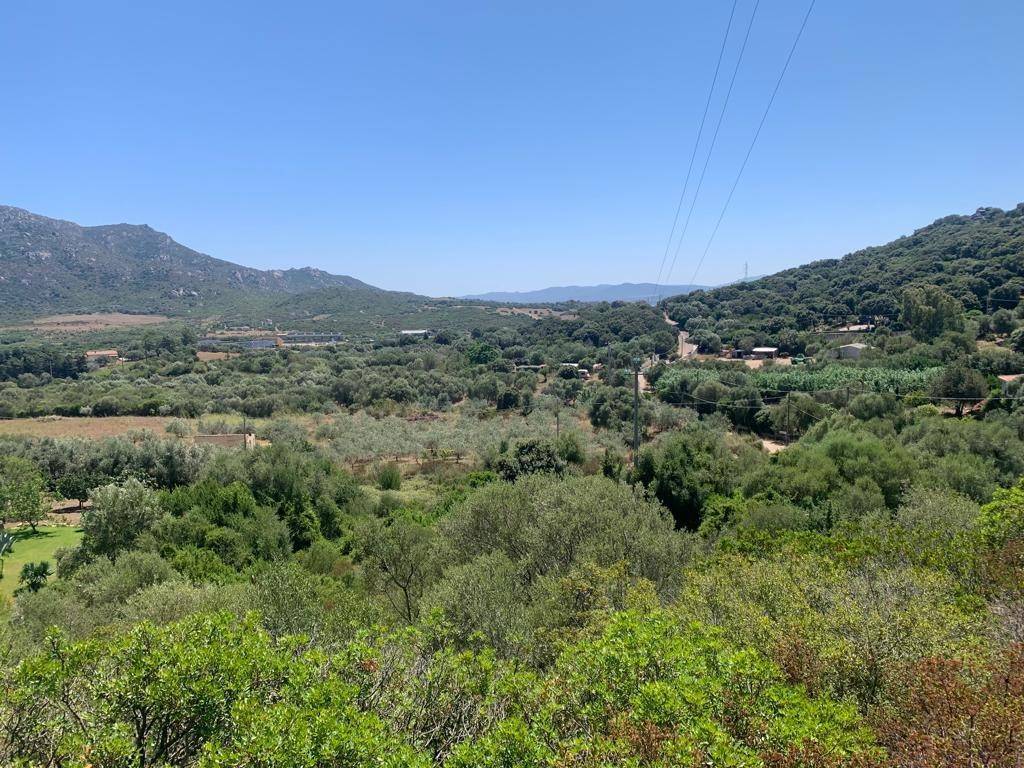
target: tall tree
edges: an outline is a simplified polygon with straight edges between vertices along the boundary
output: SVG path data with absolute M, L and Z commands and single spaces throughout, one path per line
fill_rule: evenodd
M 119 485 L 113 484 L 94 489 L 89 495 L 94 506 L 82 515 L 83 546 L 89 553 L 115 559 L 119 553 L 131 547 L 140 534 L 149 528 L 160 517 L 161 512 L 155 492 L 139 480 L 132 478 Z
M 933 339 L 945 332 L 962 330 L 964 307 L 960 301 L 937 286 L 930 285 L 908 287 L 904 292 L 901 319 L 904 324 L 910 328 L 915 338 L 925 341 Z
M 981 373 L 962 364 L 958 363 L 947 367 L 935 381 L 932 388 L 932 393 L 937 397 L 954 400 L 957 418 L 962 416 L 964 406 L 968 403 L 975 402 L 985 397 L 988 392 L 988 386 L 985 378 Z
M 35 534 L 38 525 L 45 517 L 44 491 L 45 485 L 42 475 L 33 463 L 20 457 L 0 457 L 0 524 L 7 520 L 27 523 Z

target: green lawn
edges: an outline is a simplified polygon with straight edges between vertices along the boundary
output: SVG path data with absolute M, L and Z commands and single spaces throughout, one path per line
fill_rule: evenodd
M 74 546 L 80 542 L 82 535 L 80 529 L 69 526 L 39 526 L 37 534 L 32 534 L 31 529 L 27 527 L 20 528 L 14 532 L 15 543 L 12 551 L 3 558 L 4 577 L 0 581 L 0 600 L 10 597 L 19 585 L 18 580 L 22 567 L 26 563 L 47 560 L 51 563 L 51 569 L 55 569 L 54 553 L 58 548 Z

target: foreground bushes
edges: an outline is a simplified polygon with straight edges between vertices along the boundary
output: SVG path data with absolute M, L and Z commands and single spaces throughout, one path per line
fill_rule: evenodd
M 1017 643 L 989 661 L 934 658 L 924 659 L 908 670 L 903 679 L 904 692 L 893 704 L 876 715 L 878 732 L 891 751 L 895 763 L 899 765 L 932 765 L 950 768 L 971 768 L 984 765 L 994 768 L 1017 768 L 1024 753 L 1024 645 Z
M 1009 766 L 1021 732 L 1019 643 L 1024 637 L 1024 495 L 1017 486 L 977 504 L 978 493 L 958 492 L 913 469 L 935 436 L 979 438 L 972 430 L 930 429 L 904 444 L 887 429 L 853 425 L 844 414 L 820 425 L 778 458 L 768 459 L 712 417 L 660 438 L 640 459 L 647 487 L 566 466 L 560 451 L 504 451 L 518 462 L 515 482 L 501 482 L 497 472 L 419 474 L 396 492 L 363 487 L 301 440 L 247 452 L 215 453 L 190 482 L 141 482 L 129 476 L 95 490 L 82 546 L 58 555 L 58 580 L 16 600 L 11 620 L 0 625 L 0 662 L 7 667 L 0 697 L 0 762 L 61 765 L 396 765 L 593 767 L 688 766 Z M 168 452 L 165 477 L 182 477 Z
M 760 766 L 772 756 L 814 747 L 835 759 L 873 753 L 872 739 L 853 707 L 825 699 L 814 700 L 784 681 L 779 669 L 754 652 L 735 650 L 713 630 L 678 624 L 665 613 L 618 613 L 595 637 L 567 647 L 550 673 L 540 678 L 519 673 L 489 655 L 454 652 L 440 639 L 405 633 L 350 644 L 331 655 L 308 649 L 302 638 L 274 639 L 251 618 L 240 622 L 227 614 L 201 615 L 161 628 L 145 623 L 112 638 L 72 643 L 54 635 L 43 652 L 24 661 L 4 680 L 0 711 L 0 757 L 5 763 L 209 766 L 422 766 L 661 765 L 700 764 Z
M 329 662 L 317 654 L 295 654 L 293 644 L 274 642 L 251 621 L 239 622 L 226 615 L 194 617 L 163 629 L 145 623 L 116 638 L 70 644 L 55 635 L 44 653 L 23 662 L 4 685 L 0 758 L 6 765 L 19 760 L 41 765 L 93 764 L 107 766 L 318 765 L 324 760 L 347 766 L 415 766 L 416 756 L 395 737 L 386 735 L 379 720 L 354 708 L 355 692 L 333 675 Z

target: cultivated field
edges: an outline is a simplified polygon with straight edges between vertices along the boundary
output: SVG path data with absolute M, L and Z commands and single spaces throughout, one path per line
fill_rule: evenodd
M 167 322 L 169 318 L 162 315 L 111 313 L 95 313 L 93 314 L 73 314 L 55 315 L 38 318 L 26 324 L 7 327 L 13 330 L 31 330 L 73 332 L 82 332 L 155 325 Z
M 162 435 L 171 417 L 155 416 L 68 417 L 49 417 L 0 420 L 0 435 L 24 436 L 32 437 L 101 439 L 125 434 L 132 431 L 151 430 Z
M 200 350 L 196 354 L 197 359 L 204 362 L 227 360 L 238 356 L 238 353 L 214 351 Z

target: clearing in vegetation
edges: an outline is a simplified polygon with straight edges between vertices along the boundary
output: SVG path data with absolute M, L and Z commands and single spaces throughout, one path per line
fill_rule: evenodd
M 0 420 L 0 435 L 20 436 L 39 438 L 76 438 L 97 439 L 122 435 L 136 431 L 149 430 L 163 435 L 167 424 L 171 421 L 171 417 L 155 416 L 68 417 L 47 416 L 35 418 L 20 418 Z
M 27 525 L 7 532 L 13 533 L 15 541 L 12 551 L 3 557 L 3 577 L 0 581 L 0 604 L 12 597 L 19 584 L 18 580 L 22 567 L 27 563 L 49 562 L 52 570 L 56 569 L 55 553 L 57 549 L 74 547 L 81 541 L 82 535 L 81 531 L 75 527 L 60 525 L 58 526 L 39 526 L 35 535 Z
M 114 313 L 67 314 L 46 316 L 35 319 L 28 323 L 9 327 L 9 329 L 69 332 L 83 332 L 164 324 L 170 320 L 167 316 L 152 314 L 132 314 Z

